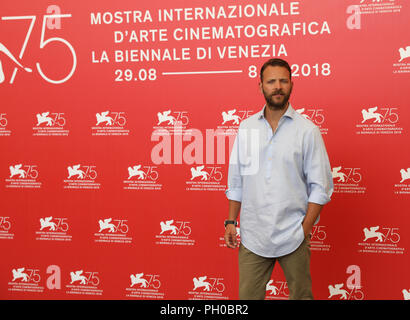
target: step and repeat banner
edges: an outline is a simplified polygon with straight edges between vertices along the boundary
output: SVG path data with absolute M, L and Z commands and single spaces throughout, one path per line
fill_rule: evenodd
M 268 58 L 277 57 L 287 60 L 292 68 L 294 87 L 291 102 L 294 109 L 319 127 L 328 150 L 335 187 L 331 202 L 325 206 L 318 224 L 313 227 L 311 244 L 313 289 L 316 300 L 410 299 L 410 155 L 409 140 L 410 122 L 409 99 L 410 71 L 410 3 L 404 0 L 202 1 L 108 1 L 17 1 L 3 0 L 0 5 L 0 235 L 0 295 L 2 299 L 238 299 L 237 251 L 226 248 L 223 237 L 229 204 L 225 196 L 230 149 L 240 122 L 263 108 L 265 101 L 258 88 L 260 67 Z M 289 291 L 282 270 L 277 265 L 267 286 L 266 299 L 288 299 Z

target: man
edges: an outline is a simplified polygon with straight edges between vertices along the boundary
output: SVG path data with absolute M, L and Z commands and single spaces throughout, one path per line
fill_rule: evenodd
M 228 248 L 236 248 L 236 222 L 240 211 L 240 225 L 241 243 L 239 249 L 239 299 L 265 299 L 266 285 L 270 279 L 273 268 L 276 261 L 282 266 L 287 282 L 291 299 L 313 299 L 310 272 L 310 235 L 313 225 L 317 222 L 322 207 L 328 202 L 333 191 L 333 182 L 327 153 L 318 127 L 295 111 L 289 102 L 293 86 L 289 64 L 281 59 L 270 59 L 261 68 L 259 85 L 267 103 L 261 111 L 241 122 L 231 153 L 226 194 L 229 201 L 229 214 L 225 224 L 225 240 Z

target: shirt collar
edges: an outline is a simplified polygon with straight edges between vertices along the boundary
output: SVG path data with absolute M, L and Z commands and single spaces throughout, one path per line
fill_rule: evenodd
M 293 119 L 294 117 L 295 111 L 292 107 L 290 103 L 290 101 L 288 107 L 286 111 L 283 115 L 285 117 L 287 117 Z M 258 119 L 260 119 L 264 118 L 264 112 L 266 107 L 266 103 L 263 108 L 259 113 L 258 115 Z

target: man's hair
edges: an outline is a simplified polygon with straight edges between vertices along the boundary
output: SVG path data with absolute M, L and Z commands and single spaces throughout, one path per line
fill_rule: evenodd
M 290 76 L 290 80 L 292 78 L 291 71 L 291 69 L 289 65 L 285 60 L 277 58 L 273 58 L 265 62 L 261 68 L 260 73 L 260 79 L 262 82 L 263 78 L 263 73 L 265 69 L 269 66 L 278 66 L 286 68 L 289 72 Z

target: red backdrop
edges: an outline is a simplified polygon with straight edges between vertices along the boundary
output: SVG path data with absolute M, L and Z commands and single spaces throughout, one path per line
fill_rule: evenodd
M 286 59 L 292 65 L 294 86 L 291 105 L 321 128 L 334 174 L 335 191 L 313 231 L 311 265 L 314 295 L 318 299 L 407 299 L 410 288 L 409 268 L 410 116 L 408 108 L 410 65 L 409 3 L 401 0 L 381 0 L 295 1 L 174 1 L 168 4 L 161 1 L 57 1 L 52 7 L 48 1 L 34 1 L 1 1 L 0 40 L 0 146 L 0 249 L 3 257 L 0 266 L 0 297 L 9 299 L 237 299 L 237 252 L 223 246 L 223 221 L 227 216 L 228 201 L 225 197 L 229 135 L 237 129 L 239 121 L 260 110 L 265 102 L 258 89 L 258 72 L 263 62 L 274 56 Z M 267 293 L 267 299 L 286 299 L 289 293 L 281 268 L 276 266 Z M 214 139 L 211 134 L 218 129 L 220 136 Z

